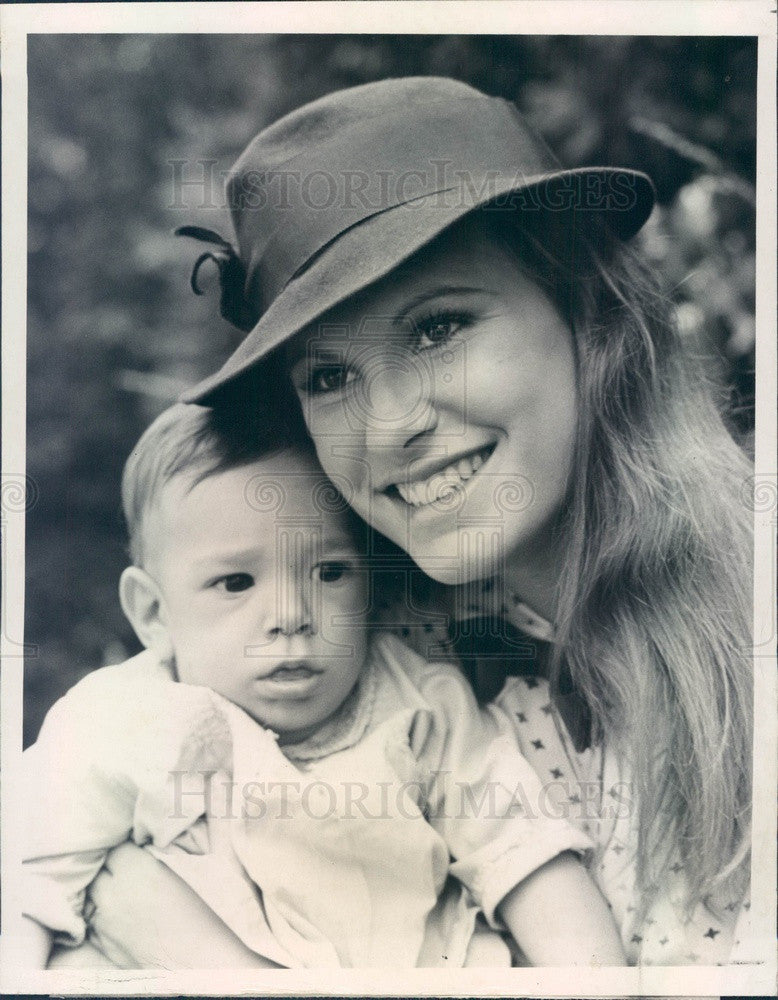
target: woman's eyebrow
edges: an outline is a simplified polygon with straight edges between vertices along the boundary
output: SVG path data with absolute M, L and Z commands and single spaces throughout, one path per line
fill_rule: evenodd
M 396 314 L 394 322 L 398 323 L 403 321 L 406 315 L 425 303 L 445 295 L 482 293 L 486 290 L 481 287 L 462 285 L 441 285 L 424 291 L 407 302 L 403 306 Z
M 321 556 L 342 555 L 344 558 L 352 556 L 361 555 L 358 551 L 354 540 L 351 536 L 339 533 L 331 536 L 325 535 L 321 541 Z

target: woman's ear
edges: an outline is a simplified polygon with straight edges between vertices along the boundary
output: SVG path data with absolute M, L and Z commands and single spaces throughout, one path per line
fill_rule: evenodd
M 119 591 L 121 607 L 143 645 L 156 653 L 160 660 L 172 660 L 174 653 L 173 643 L 167 624 L 162 594 L 157 584 L 145 570 L 135 566 L 130 566 L 124 570 L 120 578 Z

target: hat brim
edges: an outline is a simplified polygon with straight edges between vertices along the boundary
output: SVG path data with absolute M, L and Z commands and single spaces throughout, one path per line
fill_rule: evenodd
M 585 231 L 598 218 L 622 241 L 636 234 L 651 214 L 655 198 L 654 186 L 646 174 L 625 169 L 604 167 L 554 171 L 519 181 L 509 178 L 499 179 L 485 191 L 458 187 L 453 205 L 446 191 L 429 194 L 368 217 L 340 234 L 319 252 L 309 266 L 287 284 L 222 368 L 181 395 L 181 401 L 212 406 L 219 391 L 257 365 L 283 343 L 347 299 L 381 279 L 448 228 L 477 208 L 502 208 L 501 200 L 511 194 L 523 194 L 520 208 L 505 205 L 506 210 L 524 212 L 535 220 L 554 212 L 558 216 L 575 214 L 575 224 Z M 590 180 L 598 182 L 590 190 L 616 192 L 615 198 L 592 198 L 589 205 L 581 196 Z

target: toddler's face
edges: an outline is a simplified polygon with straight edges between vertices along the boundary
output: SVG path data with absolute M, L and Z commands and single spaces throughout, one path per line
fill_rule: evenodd
M 253 464 L 209 476 L 192 488 L 185 478 L 172 481 L 164 492 L 151 541 L 157 552 L 152 571 L 163 595 L 163 613 L 173 647 L 179 681 L 213 688 L 290 742 L 304 738 L 337 710 L 354 686 L 366 654 L 367 574 L 344 512 L 332 509 L 332 490 L 320 469 L 304 456 L 287 451 Z

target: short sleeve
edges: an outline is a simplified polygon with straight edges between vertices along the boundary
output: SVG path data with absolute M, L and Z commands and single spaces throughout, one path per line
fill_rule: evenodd
M 445 664 L 429 664 L 419 680 L 420 691 L 431 707 L 430 716 L 412 733 L 412 747 L 428 778 L 428 820 L 446 842 L 453 860 L 450 872 L 467 887 L 493 926 L 499 926 L 494 911 L 506 894 L 535 870 L 564 851 L 587 852 L 593 845 L 588 837 L 559 814 L 558 805 L 518 749 L 509 727 L 498 719 L 499 709 L 480 709 L 466 681 L 456 668 Z

